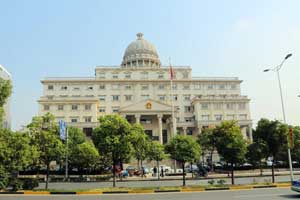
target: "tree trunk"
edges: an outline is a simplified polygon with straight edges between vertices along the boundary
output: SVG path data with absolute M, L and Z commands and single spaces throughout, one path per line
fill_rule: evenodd
M 113 161 L 113 187 L 116 187 L 116 163 L 117 162 Z
M 46 182 L 45 189 L 47 190 L 48 189 L 49 177 L 50 165 L 49 167 L 50 163 L 47 163 L 47 167 L 46 171 L 47 169 L 46 176 Z
M 273 160 L 272 163 L 272 183 L 275 183 L 275 179 L 274 170 L 274 164 L 275 160 Z
M 234 182 L 234 167 L 232 162 L 231 165 L 231 181 L 232 185 L 236 184 Z
M 185 175 L 184 168 L 185 164 L 186 163 L 182 162 L 182 166 L 183 176 L 183 186 L 186 186 L 186 181 L 185 183 L 186 179 L 185 181 Z
M 140 161 L 141 160 L 137 159 L 137 169 L 140 169 Z
M 159 161 L 157 159 L 157 172 L 158 180 L 160 180 L 160 172 L 159 165 Z
M 214 150 L 212 150 L 210 154 L 210 165 L 212 173 L 214 171 L 213 160 L 212 162 L 213 154 Z
M 262 165 L 260 160 L 259 164 L 260 172 L 260 176 L 263 176 L 263 170 Z

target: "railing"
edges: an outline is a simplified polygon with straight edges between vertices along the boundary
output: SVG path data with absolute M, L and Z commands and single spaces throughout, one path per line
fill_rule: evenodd
M 42 80 L 94 80 L 97 78 L 93 77 L 46 77 Z
M 238 77 L 192 77 L 192 80 L 200 80 L 215 81 L 235 81 L 239 80 Z

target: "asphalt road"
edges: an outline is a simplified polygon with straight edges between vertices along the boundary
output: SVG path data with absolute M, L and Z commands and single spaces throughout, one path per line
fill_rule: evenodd
M 262 189 L 248 190 L 226 191 L 214 191 L 183 193 L 173 193 L 139 194 L 121 194 L 93 195 L 67 196 L 69 195 L 45 196 L 17 196 L 1 195 L 0 200 L 63 200 L 67 199 L 74 200 L 116 200 L 114 199 L 123 200 L 177 200 L 197 200 L 201 199 L 218 200 L 276 200 L 299 199 L 300 195 L 294 192 L 287 188 L 277 188 L 275 189 Z
M 112 182 L 72 182 L 68 183 L 64 182 L 53 182 L 49 183 L 49 189 L 66 189 L 70 190 L 75 189 L 92 189 L 99 188 L 110 187 L 112 186 Z M 120 187 L 148 187 L 171 186 L 181 186 L 182 184 L 182 180 L 169 180 L 167 181 L 135 181 L 121 182 L 117 182 L 117 186 Z M 243 184 L 260 183 L 271 182 L 271 176 L 267 176 L 269 177 L 253 177 L 235 178 L 235 183 L 238 184 Z M 188 185 L 208 185 L 208 180 L 187 180 L 186 183 Z M 278 182 L 289 181 L 291 177 L 287 176 L 278 176 L 274 179 Z M 225 181 L 226 179 L 226 183 L 230 184 L 232 179 L 228 178 L 224 178 Z M 45 185 L 44 183 L 40 183 L 39 188 L 40 189 L 44 189 Z M 295 175 L 295 180 L 300 179 L 300 175 Z M 218 180 L 220 179 L 216 179 L 216 181 Z

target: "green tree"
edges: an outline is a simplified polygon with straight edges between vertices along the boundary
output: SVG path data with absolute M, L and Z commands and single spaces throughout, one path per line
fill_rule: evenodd
M 272 180 L 273 184 L 275 182 L 274 169 L 274 164 L 282 151 L 287 148 L 287 138 L 288 126 L 279 122 L 278 120 L 271 121 L 267 119 L 261 119 L 258 123 L 256 128 L 254 132 L 254 140 L 261 140 L 266 144 L 268 148 L 267 157 L 271 157 L 273 158 L 272 167 Z
M 133 154 L 135 158 L 138 162 L 138 168 L 142 169 L 141 168 L 143 165 L 143 159 L 144 161 L 147 157 L 148 152 L 149 150 L 150 140 L 148 136 L 148 135 L 145 134 L 143 126 L 139 124 L 134 124 L 132 127 L 132 135 L 131 142 L 134 149 L 134 154 Z
M 3 107 L 6 102 L 7 98 L 11 95 L 12 90 L 12 86 L 10 81 L 9 80 L 5 80 L 1 78 L 0 79 L 0 127 L 1 129 L 2 125 L 4 110 Z
M 234 183 L 234 165 L 243 162 L 245 158 L 245 155 L 247 151 L 247 147 L 246 142 L 243 138 L 240 128 L 235 121 L 224 121 L 218 126 L 214 130 L 217 137 L 217 145 L 216 143 L 217 150 L 219 154 L 224 160 L 226 162 L 230 164 L 231 170 L 231 181 L 233 185 Z
M 185 186 L 185 174 L 184 170 L 186 161 L 187 162 L 193 162 L 199 159 L 201 151 L 200 145 L 196 142 L 196 140 L 189 136 L 177 135 L 176 136 L 172 138 L 168 144 L 165 147 L 166 152 L 169 153 L 171 158 L 175 160 L 180 162 L 182 164 L 183 176 L 183 186 Z
M 110 162 L 113 166 L 113 187 L 117 186 L 115 178 L 116 174 L 116 165 L 121 164 L 127 161 L 132 157 L 133 149 L 131 142 L 132 134 L 131 135 L 132 130 L 131 126 L 127 120 L 118 115 L 106 115 L 99 118 L 100 125 L 94 129 L 92 138 L 95 145 L 99 153 L 111 158 L 110 159 Z
M 213 154 L 216 149 L 216 146 L 217 138 L 214 134 L 214 128 L 207 128 L 202 131 L 200 135 L 198 135 L 197 141 L 201 147 L 202 151 L 202 156 L 204 157 L 204 155 L 209 154 L 209 164 L 212 170 L 213 170 L 213 165 L 212 160 Z M 203 160 L 204 163 L 204 158 Z
M 246 158 L 249 163 L 252 164 L 253 167 L 259 167 L 261 175 L 262 175 L 263 171 L 262 166 L 262 160 L 266 158 L 267 157 L 268 149 L 267 145 L 262 141 L 260 140 L 256 141 L 255 141 L 249 145 L 248 145 L 247 149 Z
M 159 162 L 166 158 L 167 157 L 164 151 L 164 147 L 160 142 L 156 141 L 151 141 L 149 145 L 149 149 L 148 154 L 147 156 L 149 161 L 153 161 L 152 160 L 156 161 L 157 165 L 158 179 L 160 179 L 160 177 Z
M 65 155 L 65 147 L 59 137 L 58 129 L 57 124 L 54 120 L 54 116 L 48 113 L 46 115 L 38 117 L 34 117 L 31 123 L 27 126 L 32 137 L 32 144 L 35 145 L 38 150 L 39 154 L 39 162 L 35 164 L 46 166 L 47 171 L 46 178 L 46 182 L 45 189 L 48 189 L 49 177 L 50 165 L 51 161 L 55 161 L 59 162 Z

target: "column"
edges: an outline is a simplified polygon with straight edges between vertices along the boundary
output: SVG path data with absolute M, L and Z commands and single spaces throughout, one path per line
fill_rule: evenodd
M 183 135 L 185 135 L 186 137 L 187 133 L 187 127 L 185 125 L 183 128 Z
M 158 124 L 159 136 L 159 141 L 162 145 L 163 144 L 163 140 L 162 127 L 162 115 L 160 114 L 157 115 L 158 120 Z
M 136 123 L 139 124 L 140 123 L 140 119 L 141 115 L 139 114 L 135 114 Z
M 250 138 L 249 137 L 251 144 L 253 141 L 252 128 L 252 124 L 250 124 L 248 128 L 249 128 L 249 136 Z

